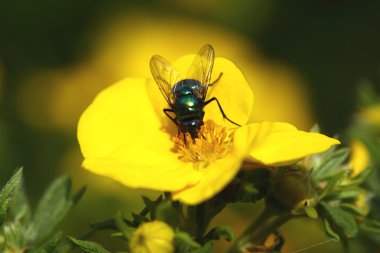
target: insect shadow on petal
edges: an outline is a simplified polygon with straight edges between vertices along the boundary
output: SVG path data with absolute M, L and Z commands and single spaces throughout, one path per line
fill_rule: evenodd
M 213 47 L 208 44 L 203 46 L 195 57 L 188 71 L 186 79 L 180 79 L 180 75 L 165 58 L 157 55 L 153 56 L 150 61 L 150 68 L 153 76 L 160 90 L 170 107 L 162 110 L 168 118 L 175 123 L 178 129 L 179 133 L 190 134 L 192 139 L 198 138 L 198 131 L 203 124 L 204 110 L 205 106 L 214 101 L 216 102 L 223 117 L 236 126 L 240 125 L 229 119 L 224 112 L 217 98 L 213 97 L 206 101 L 206 97 L 208 88 L 220 80 L 222 72 L 214 82 L 210 83 L 215 56 Z

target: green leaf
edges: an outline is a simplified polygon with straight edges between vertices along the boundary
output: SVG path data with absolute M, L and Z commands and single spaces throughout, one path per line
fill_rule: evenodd
M 70 201 L 71 201 L 73 205 L 77 203 L 82 197 L 86 191 L 87 186 L 86 188 L 86 186 L 82 186 L 71 198 Z
M 314 207 L 310 206 L 305 206 L 307 205 L 303 206 L 303 209 L 306 215 L 310 218 L 314 219 L 318 219 L 318 214 L 317 210 Z
M 116 221 L 116 226 L 120 232 L 121 232 L 125 239 L 129 239 L 131 235 L 134 230 L 134 228 L 129 227 L 124 221 L 123 217 L 122 216 L 121 212 L 118 212 L 116 216 L 115 223 Z
M 250 199 L 250 201 L 254 203 L 259 200 L 263 198 L 266 194 L 269 185 L 272 180 L 271 172 L 267 169 L 262 169 L 258 168 L 258 169 L 251 170 L 247 172 L 241 173 L 243 182 L 240 189 L 239 188 L 240 194 L 243 192 L 245 193 L 245 197 L 247 197 L 247 200 Z M 239 198 L 238 201 L 242 201 Z
M 193 251 L 190 252 L 192 253 L 210 253 L 212 251 L 212 247 L 213 245 L 211 241 L 208 242 L 200 248 Z
M 380 221 L 375 220 L 365 219 L 360 225 L 360 226 L 362 229 L 372 233 L 380 233 Z
M 349 187 L 351 188 L 343 187 L 336 187 L 339 189 L 333 191 L 328 195 L 328 199 L 335 200 L 355 200 L 363 193 L 363 189 L 356 187 Z
M 55 253 L 66 253 L 71 252 L 71 251 L 76 245 L 67 237 L 63 242 L 58 245 L 54 252 Z M 77 241 L 78 239 L 83 240 L 91 236 L 95 231 L 91 229 L 91 230 L 85 232 L 76 237 Z
M 268 169 L 257 168 L 253 170 L 247 170 L 239 172 L 238 176 L 231 181 L 216 197 L 222 202 L 226 204 L 228 203 L 243 202 L 250 202 L 254 203 L 263 198 L 272 179 L 271 177 L 271 173 Z
M 7 245 L 15 249 L 16 253 L 17 251 L 17 249 L 21 249 L 25 247 L 25 242 L 21 240 L 20 241 L 20 237 L 22 229 L 17 223 L 8 223 L 3 226 L 2 231 L 4 237 Z
M 115 232 L 113 233 L 109 236 L 120 239 L 121 240 L 127 241 L 127 239 L 122 232 Z
M 206 239 L 203 241 L 218 240 L 220 239 L 220 237 L 224 237 L 227 241 L 231 241 L 234 240 L 234 233 L 230 227 L 226 226 L 220 226 L 214 228 L 208 232 L 204 239 Z
M 89 253 L 110 253 L 109 251 L 105 249 L 99 244 L 94 242 L 81 240 L 76 239 L 72 237 L 68 237 L 69 240 L 83 251 Z
M 90 226 L 95 229 L 106 230 L 104 229 L 117 230 L 116 222 L 115 219 L 106 219 L 108 220 L 104 220 L 97 222 L 91 223 Z M 124 222 L 128 223 L 128 221 L 124 220 Z M 128 225 L 130 225 L 129 223 Z
M 52 238 L 46 242 L 41 246 L 38 249 L 30 251 L 30 253 L 53 253 L 57 247 L 61 240 L 62 234 L 62 232 L 57 232 Z
M 254 203 L 258 200 L 259 200 L 261 196 L 260 192 L 253 183 L 249 182 L 243 182 L 240 187 L 237 194 L 237 200 L 243 202 L 250 202 Z
M 356 216 L 366 216 L 367 214 L 367 210 L 365 210 L 355 205 L 347 203 L 343 203 L 338 206 L 343 210 L 347 211 Z
M 356 236 L 358 232 L 358 227 L 356 222 L 352 215 L 348 212 L 343 210 L 338 207 L 332 207 L 328 204 L 325 202 L 321 202 L 320 204 L 322 211 L 323 212 L 319 212 L 322 217 L 328 220 L 328 221 L 331 225 L 332 230 L 337 233 L 337 234 L 342 235 L 348 238 L 352 238 Z
M 176 253 L 187 253 L 190 251 L 201 248 L 201 245 L 194 240 L 187 232 L 177 231 L 174 236 L 173 241 L 176 251 Z
M 145 196 L 142 196 L 143 201 L 146 207 L 149 211 L 152 211 L 158 203 L 162 201 L 162 196 L 160 195 L 159 201 L 154 201 Z
M 362 171 L 357 175 L 353 178 L 351 178 L 342 184 L 345 186 L 358 185 L 359 185 L 363 183 L 370 175 L 372 171 L 372 167 L 368 167 Z
M 141 223 L 148 222 L 149 220 L 148 218 L 143 215 L 135 213 L 132 213 L 132 217 L 133 219 L 132 224 L 136 226 L 136 227 L 140 225 Z
M 0 226 L 2 225 L 5 219 L 7 211 L 10 205 L 12 197 L 14 191 L 18 185 L 22 177 L 22 173 L 23 171 L 21 167 L 11 178 L 2 189 L 0 193 Z
M 154 214 L 155 219 L 163 221 L 172 227 L 175 227 L 179 225 L 180 221 L 179 213 L 173 206 L 173 202 L 170 200 L 164 200 L 164 201 L 157 205 L 155 209 Z
M 131 223 L 131 224 L 133 227 L 137 227 L 143 222 L 149 221 L 149 219 L 145 217 L 150 213 L 152 214 L 153 206 L 155 206 L 159 204 L 162 200 L 162 195 L 159 195 L 157 199 L 154 201 L 151 200 L 146 197 L 143 197 L 143 200 L 146 205 L 143 209 L 143 210 L 138 213 L 139 214 L 133 213 L 132 212 L 133 219 Z M 152 221 L 154 218 L 155 217 L 151 217 Z
M 340 171 L 339 173 L 334 176 L 334 177 L 329 179 L 326 186 L 323 188 L 318 197 L 320 201 L 333 191 L 336 186 L 346 178 L 347 172 L 345 171 Z
M 26 226 L 31 220 L 31 216 L 32 216 L 28 198 L 26 196 L 24 187 L 23 180 L 21 180 L 14 192 L 10 207 L 9 214 L 11 218 L 12 221 L 15 222 L 20 223 L 21 226 Z
M 340 240 L 340 238 L 338 234 L 332 229 L 331 225 L 327 219 L 323 219 L 324 223 L 325 230 L 328 235 L 334 239 L 338 241 Z
M 317 155 L 318 158 L 319 156 L 320 164 L 313 170 L 312 177 L 312 178 L 318 181 L 326 180 L 336 176 L 336 174 L 341 172 L 342 170 L 342 165 L 346 160 L 349 154 L 349 150 L 346 148 L 340 148 L 338 149 L 334 148 L 329 150 L 321 155 Z
M 70 197 L 71 183 L 71 179 L 67 176 L 62 176 L 54 181 L 48 188 L 44 193 L 37 206 L 33 222 L 30 228 L 32 232 L 29 237 L 30 244 L 34 245 L 38 244 L 43 241 L 53 232 L 56 227 L 68 213 L 74 205 L 81 197 L 86 189 L 83 187 L 72 197 Z
M 163 195 L 160 195 L 156 200 L 152 200 L 145 196 L 142 196 L 143 201 L 145 205 L 145 207 L 141 213 L 140 211 L 140 214 L 143 213 L 144 210 L 146 214 L 149 213 L 150 215 L 151 220 L 155 220 L 156 219 L 155 215 L 157 206 L 161 204 L 163 200 Z M 170 201 L 170 200 L 169 196 L 167 199 L 166 197 L 164 202 Z

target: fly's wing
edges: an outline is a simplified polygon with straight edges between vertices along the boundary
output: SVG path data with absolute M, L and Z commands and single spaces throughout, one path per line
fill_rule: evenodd
M 151 72 L 161 92 L 170 106 L 172 107 L 174 100 L 172 89 L 173 85 L 179 80 L 179 74 L 166 59 L 160 56 L 156 55 L 151 58 L 150 62 L 150 66 Z
M 206 96 L 209 83 L 210 84 L 212 69 L 213 69 L 214 61 L 215 56 L 213 47 L 209 44 L 205 44 L 200 50 L 193 61 L 189 69 L 187 74 L 187 78 L 192 79 L 198 80 L 201 84 L 200 90 L 197 95 L 201 98 L 205 100 Z

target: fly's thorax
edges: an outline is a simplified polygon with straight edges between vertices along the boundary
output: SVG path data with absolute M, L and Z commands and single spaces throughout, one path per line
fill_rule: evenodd
M 187 92 L 189 92 L 194 95 L 197 94 L 199 94 L 199 90 L 201 89 L 202 85 L 200 82 L 194 79 L 185 79 L 178 82 L 173 86 L 172 93 L 176 95 L 186 95 L 190 94 Z
M 176 109 L 177 115 L 179 117 L 185 117 L 195 115 L 193 116 L 198 115 L 203 111 L 203 107 L 201 101 L 196 97 L 192 95 L 185 95 L 176 98 L 174 105 Z
M 177 83 L 173 88 L 174 101 L 174 105 L 177 117 L 182 118 L 196 117 L 202 115 L 203 107 L 203 102 L 204 102 L 202 98 L 197 95 L 199 94 L 198 90 L 200 87 L 200 82 L 192 79 L 186 79 Z

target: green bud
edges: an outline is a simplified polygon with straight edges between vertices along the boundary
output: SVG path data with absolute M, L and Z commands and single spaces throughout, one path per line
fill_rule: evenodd
M 290 210 L 294 210 L 299 209 L 306 205 L 312 205 L 314 194 L 314 190 L 312 186 L 310 181 L 309 172 L 298 168 L 285 167 L 278 170 L 269 194 L 270 197 L 277 202 L 282 206 Z

